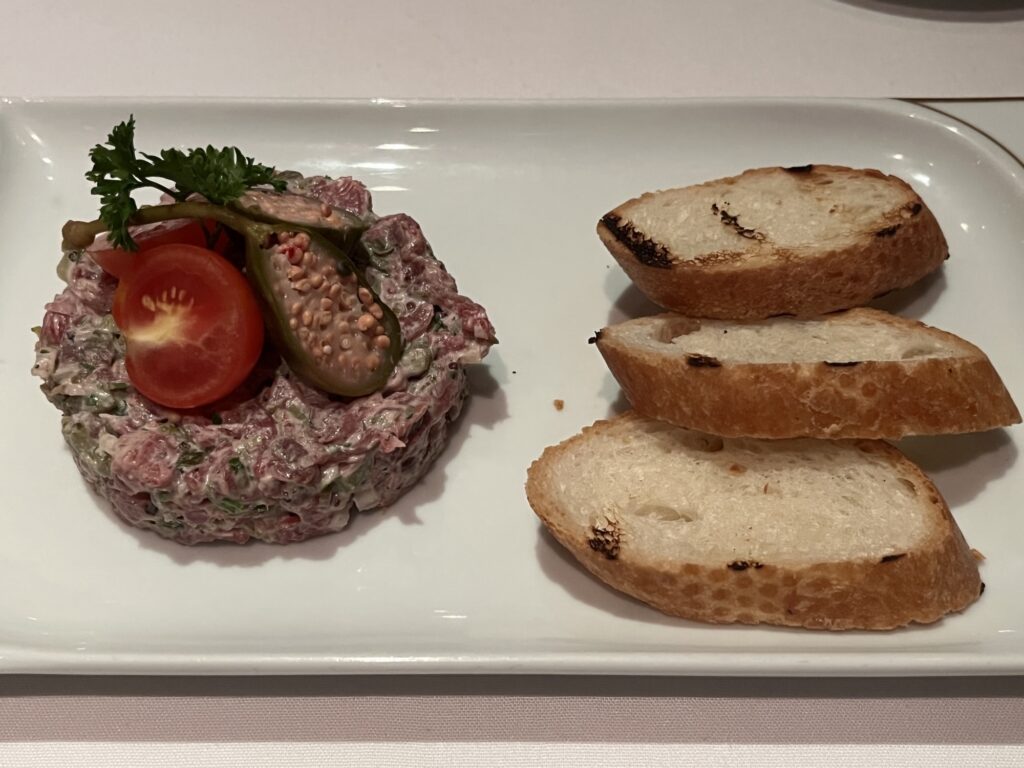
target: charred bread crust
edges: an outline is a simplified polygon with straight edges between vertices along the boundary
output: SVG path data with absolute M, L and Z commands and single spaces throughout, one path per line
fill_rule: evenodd
M 723 319 L 756 319 L 785 314 L 808 316 L 864 305 L 879 294 L 909 286 L 941 266 L 948 254 L 947 242 L 935 217 L 911 187 L 901 180 L 870 169 L 856 172 L 885 179 L 905 187 L 908 203 L 889 212 L 879 227 L 847 247 L 836 249 L 807 247 L 799 249 L 772 248 L 769 242 L 760 242 L 762 248 L 753 262 L 744 251 L 725 251 L 708 254 L 696 261 L 674 260 L 666 247 L 630 225 L 627 210 L 635 203 L 658 193 L 648 193 L 621 205 L 602 218 L 596 230 L 604 245 L 639 289 L 658 305 L 685 315 Z M 818 165 L 783 170 L 803 175 L 851 171 L 833 166 Z M 658 254 L 657 266 L 637 256 L 637 243 L 643 244 L 643 250 Z M 768 172 L 775 169 L 760 169 L 746 173 Z
M 760 363 L 720 362 L 716 368 L 692 367 L 688 358 L 670 359 L 649 350 L 635 348 L 606 328 L 598 337 L 597 346 L 636 412 L 680 426 L 727 437 L 788 438 L 792 437 L 894 439 L 912 435 L 978 432 L 1021 422 L 1021 415 L 997 372 L 982 350 L 951 334 L 930 328 L 973 350 L 972 356 L 849 363 Z
M 823 630 L 889 630 L 915 623 L 933 623 L 949 613 L 960 612 L 980 597 L 983 589 L 975 558 L 936 487 L 921 470 L 890 445 L 875 441 L 856 441 L 861 449 L 885 454 L 931 503 L 940 517 L 930 536 L 916 549 L 888 559 L 876 557 L 840 562 L 825 562 L 803 567 L 790 567 L 765 562 L 738 569 L 733 562 L 714 566 L 649 559 L 629 546 L 628 520 L 617 519 L 616 558 L 610 559 L 589 543 L 589 528 L 576 524 L 571 510 L 563 510 L 550 490 L 553 480 L 549 473 L 556 457 L 595 430 L 605 430 L 612 421 L 600 421 L 560 444 L 549 448 L 529 467 L 526 491 L 530 505 L 548 530 L 588 571 L 609 586 L 667 614 L 685 619 L 714 623 L 768 624 Z
M 640 263 L 650 268 L 667 269 L 671 267 L 669 251 L 665 246 L 657 243 L 636 230 L 630 222 L 624 222 L 620 216 L 612 212 L 605 215 L 601 220 L 601 224 L 611 235 L 620 246 L 624 248 Z

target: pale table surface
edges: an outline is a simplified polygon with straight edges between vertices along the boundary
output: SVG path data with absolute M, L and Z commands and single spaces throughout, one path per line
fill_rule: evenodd
M 377 0 L 367 3 L 296 0 L 292 3 L 266 0 L 181 0 L 170 6 L 126 0 L 40 0 L 5 0 L 0 11 L 0 91 L 7 95 L 119 95 L 383 97 L 607 97 L 784 96 L 1021 97 L 1024 56 L 1024 3 L 1016 0 L 630 0 L 432 0 Z
M 838 95 L 956 98 L 930 105 L 967 121 L 1024 158 L 1024 100 L 969 101 L 979 97 L 1024 97 L 1024 2 L 809 0 L 632 3 L 582 2 L 383 1 L 371 4 L 302 2 L 293 5 L 256 1 L 164 5 L 118 2 L 6 2 L 0 12 L 0 96 L 152 96 L 528 98 Z M 837 680 L 503 677 L 159 678 L 0 676 L 0 766 L 116 766 L 483 765 L 672 765 L 698 757 L 701 765 L 916 765 L 1007 766 L 1024 764 L 1024 678 Z

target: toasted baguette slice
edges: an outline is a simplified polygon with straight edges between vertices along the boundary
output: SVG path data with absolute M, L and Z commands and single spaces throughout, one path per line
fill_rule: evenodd
M 694 319 L 668 314 L 632 320 L 599 331 L 595 343 L 635 409 L 644 415 L 717 435 L 739 437 L 897 438 L 910 435 L 982 431 L 1021 422 L 1021 416 L 994 367 L 980 349 L 955 335 L 875 309 L 860 308 L 811 319 L 778 318 L 744 322 Z
M 822 165 L 787 168 L 764 168 L 690 187 L 649 193 L 620 205 L 602 218 L 597 228 L 600 238 L 639 289 L 659 305 L 686 315 L 727 319 L 754 319 L 783 314 L 806 316 L 862 305 L 879 295 L 911 284 L 939 267 L 949 252 L 938 222 L 922 200 L 903 180 L 874 171 Z
M 929 479 L 896 449 L 880 441 L 848 441 L 721 439 L 629 413 L 597 424 L 544 453 L 529 469 L 526 490 L 529 503 L 553 535 L 592 573 L 611 586 L 671 615 L 707 622 L 765 623 L 820 629 L 892 629 L 912 622 L 927 623 L 972 604 L 983 590 L 975 559 L 941 496 Z

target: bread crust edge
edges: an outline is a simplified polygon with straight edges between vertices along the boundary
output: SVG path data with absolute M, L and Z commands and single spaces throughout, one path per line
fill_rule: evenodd
M 528 470 L 526 488 L 527 501 L 547 529 L 588 571 L 604 583 L 668 615 L 708 623 L 765 624 L 823 630 L 891 630 L 915 623 L 930 624 L 949 614 L 961 611 L 978 599 L 983 589 L 975 554 L 967 544 L 939 491 L 923 472 L 893 447 L 878 441 L 857 442 L 886 455 L 926 496 L 938 514 L 935 532 L 917 550 L 869 561 L 824 562 L 800 568 L 766 564 L 723 564 L 717 567 L 681 562 L 646 562 L 629 548 L 627 534 L 612 558 L 588 542 L 588 530 L 573 521 L 572 511 L 562 508 L 551 488 L 553 465 L 560 454 L 572 450 L 575 443 L 623 418 L 636 418 L 629 413 L 608 421 L 600 421 L 558 445 L 547 448 Z
M 876 231 L 844 249 L 779 249 L 769 252 L 766 263 L 747 264 L 744 252 L 711 254 L 708 259 L 694 262 L 668 260 L 666 267 L 643 264 L 601 219 L 596 227 L 599 238 L 639 290 L 660 306 L 685 315 L 722 319 L 757 319 L 786 314 L 809 316 L 860 306 L 886 293 L 909 286 L 940 267 L 949 254 L 947 243 L 935 216 L 913 189 L 899 178 L 868 169 L 854 171 L 884 177 L 904 187 L 908 198 L 903 208 L 886 211 Z M 627 208 L 654 192 L 629 200 L 606 214 L 628 218 Z M 833 166 L 815 165 L 816 171 L 851 171 Z M 666 247 L 647 237 L 651 247 L 669 253 Z M 905 219 L 900 211 L 910 208 L 919 212 Z M 775 172 L 774 168 L 750 170 L 744 174 Z M 645 233 L 637 232 L 636 237 L 645 238 Z
M 950 339 L 967 352 L 967 356 L 895 361 L 865 361 L 852 365 L 828 365 L 828 361 L 793 363 L 747 363 L 723 361 L 714 367 L 689 365 L 684 358 L 633 347 L 608 327 L 597 334 L 596 346 L 633 407 L 641 414 L 692 429 L 728 437 L 785 438 L 789 437 L 895 439 L 911 435 L 946 434 L 984 431 L 1022 422 L 1020 413 L 994 366 L 980 349 L 953 334 L 875 310 L 853 310 L 883 315 L 890 323 L 915 325 Z

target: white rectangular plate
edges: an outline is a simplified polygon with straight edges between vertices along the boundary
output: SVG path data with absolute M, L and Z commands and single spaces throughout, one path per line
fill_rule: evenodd
M 1024 673 L 1024 569 L 1020 430 L 906 441 L 907 451 L 937 480 L 971 544 L 988 556 L 981 570 L 989 589 L 976 605 L 935 625 L 888 633 L 818 633 L 791 629 L 706 626 L 666 617 L 595 582 L 543 532 L 523 497 L 525 470 L 543 449 L 622 406 L 618 390 L 587 337 L 608 322 L 651 311 L 601 246 L 593 230 L 600 214 L 640 192 L 730 175 L 752 166 L 833 163 L 878 168 L 909 180 L 937 214 L 953 254 L 940 275 L 885 301 L 885 306 L 960 334 L 986 350 L 1013 394 L 1024 398 L 1024 356 L 1018 351 L 1024 320 L 1024 190 L 1020 167 L 998 147 L 962 124 L 918 106 L 884 102 L 716 102 L 584 104 L 30 102 L 0 102 L 0 223 L 3 257 L 0 303 L 1 434 L 0 671 L 100 673 L 508 672 L 813 675 Z M 502 343 L 472 375 L 473 395 L 450 446 L 424 481 L 387 512 L 361 515 L 342 533 L 287 547 L 261 545 L 182 547 L 124 526 L 87 492 L 60 437 L 59 416 L 30 378 L 34 326 L 59 285 L 54 272 L 63 220 L 93 216 L 98 207 L 84 178 L 88 149 L 131 111 L 137 117 L 139 148 L 236 144 L 263 162 L 308 173 L 359 176 L 373 189 L 378 212 L 406 211 L 416 218 L 465 293 L 488 307 Z

